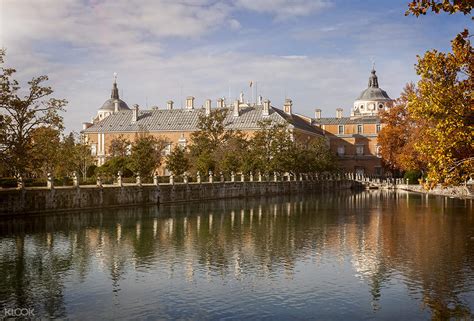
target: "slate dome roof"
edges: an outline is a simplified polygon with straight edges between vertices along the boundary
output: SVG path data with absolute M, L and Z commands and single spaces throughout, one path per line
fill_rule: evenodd
M 112 98 L 111 98 L 107 100 L 106 100 L 102 106 L 101 105 L 100 110 L 107 110 L 114 111 L 115 109 L 115 103 L 116 99 Z M 128 110 L 130 109 L 126 103 L 122 100 L 121 99 L 117 99 L 119 103 L 119 110 Z
M 119 94 L 117 85 L 116 80 L 114 80 L 113 87 L 111 93 L 111 98 L 105 101 L 104 104 L 98 109 L 101 110 L 114 111 L 115 109 L 115 101 L 119 101 L 119 110 L 131 110 L 128 106 L 124 101 L 119 98 Z
M 361 92 L 361 93 L 356 100 L 381 100 L 386 101 L 391 99 L 386 92 L 380 88 L 379 87 L 375 69 L 372 69 L 371 74 L 369 78 L 368 88 Z

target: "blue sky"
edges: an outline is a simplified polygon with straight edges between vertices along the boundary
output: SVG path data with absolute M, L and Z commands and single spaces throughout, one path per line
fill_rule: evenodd
M 156 105 L 162 107 L 172 98 L 179 107 L 185 96 L 196 96 L 196 105 L 201 106 L 208 97 L 215 102 L 218 97 L 229 97 L 229 87 L 232 100 L 242 91 L 250 98 L 248 85 L 251 80 L 258 83 L 259 94 L 271 100 L 274 106 L 281 107 L 286 96 L 292 98 L 296 112 L 312 116 L 315 108 L 321 108 L 324 116 L 334 116 L 336 107 L 343 107 L 347 116 L 353 101 L 366 86 L 372 60 L 375 60 L 380 85 L 393 99 L 398 96 L 405 83 L 417 79 L 413 66 L 417 55 L 431 49 L 448 50 L 452 37 L 471 24 L 470 17 L 459 15 L 430 15 L 419 18 L 403 16 L 409 1 L 291 0 L 183 0 L 179 1 L 125 0 L 88 1 L 62 0 L 29 1 L 25 0 L 0 0 L 0 44 L 7 49 L 7 65 L 17 67 L 19 80 L 26 81 L 35 75 L 46 74 L 50 77 L 49 83 L 55 90 L 55 97 L 68 99 L 69 103 L 64 117 L 67 130 L 80 130 L 81 123 L 90 119 L 105 100 L 109 97 L 113 73 L 118 72 L 118 82 L 122 97 L 130 106 L 136 103 L 144 108 Z

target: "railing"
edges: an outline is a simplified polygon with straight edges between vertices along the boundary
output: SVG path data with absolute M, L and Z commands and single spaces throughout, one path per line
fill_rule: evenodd
M 146 183 L 138 173 L 130 183 L 130 178 L 124 178 L 120 171 L 112 181 L 112 184 L 104 184 L 105 181 L 110 182 L 111 180 L 106 180 L 100 175 L 96 176 L 95 186 L 100 187 L 105 185 L 110 186 L 133 186 L 171 184 L 210 183 L 239 182 L 271 182 L 294 181 L 314 181 L 337 180 L 350 180 L 358 182 L 369 187 L 387 187 L 405 184 L 409 182 L 401 178 L 385 178 L 376 176 L 364 175 L 349 172 L 341 173 L 343 172 L 333 173 L 328 172 L 318 173 L 284 173 L 276 172 L 270 173 L 243 173 L 241 172 L 237 173 L 233 172 L 225 174 L 221 172 L 217 175 L 210 171 L 205 175 L 201 175 L 198 171 L 194 177 L 186 173 L 179 176 L 170 175 L 170 176 L 162 176 L 154 175 L 152 183 Z M 46 187 L 49 189 L 55 189 L 55 181 L 52 174 L 48 173 Z M 80 188 L 80 183 L 79 176 L 74 172 L 72 176 L 72 188 Z M 20 176 L 17 180 L 17 189 L 24 189 L 25 185 L 23 180 Z M 91 185 L 82 185 L 86 187 Z

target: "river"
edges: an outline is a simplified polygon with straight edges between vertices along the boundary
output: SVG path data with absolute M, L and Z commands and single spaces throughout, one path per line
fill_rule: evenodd
M 362 192 L 340 192 L 328 194 L 223 200 L 141 208 L 125 208 L 0 219 L 0 317 L 17 309 L 28 309 L 38 318 L 63 318 L 79 320 L 108 319 L 143 320 L 167 319 L 232 320 L 239 319 L 298 320 L 443 320 L 447 318 L 474 319 L 474 201 L 401 192 L 366 191 Z

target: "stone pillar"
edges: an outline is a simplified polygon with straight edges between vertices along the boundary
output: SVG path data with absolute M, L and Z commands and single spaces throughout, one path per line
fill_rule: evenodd
M 100 175 L 98 175 L 96 179 L 96 183 L 97 187 L 101 187 L 103 186 L 102 181 L 102 179 Z
M 209 171 L 209 183 L 213 183 L 213 172 L 211 171 Z
M 189 180 L 188 179 L 188 175 L 186 171 L 183 175 L 183 182 L 186 184 L 188 184 Z
M 223 182 L 225 181 L 224 175 L 222 171 L 220 173 L 220 181 Z
M 249 181 L 252 182 L 253 182 L 253 174 L 251 171 L 249 174 Z
M 117 174 L 117 183 L 119 187 L 122 187 L 123 185 L 122 175 L 122 171 L 119 171 Z
M 174 185 L 174 177 L 172 173 L 169 177 L 169 184 Z
M 73 186 L 77 188 L 79 187 L 79 179 L 76 171 L 74 171 L 72 175 L 73 182 Z
M 299 176 L 299 180 L 302 181 L 303 181 L 303 176 L 300 172 Z
M 277 182 L 278 180 L 277 172 L 274 172 L 273 175 L 274 181 Z
M 235 182 L 235 174 L 233 170 L 231 173 L 231 182 Z
M 197 183 L 201 183 L 201 178 L 199 170 L 196 175 L 196 179 Z
M 140 173 L 137 173 L 136 180 L 136 185 L 138 186 L 142 186 L 142 182 L 141 178 Z
M 258 181 L 261 182 L 262 182 L 262 175 L 260 170 L 258 173 Z
M 244 182 L 245 180 L 245 175 L 242 171 L 241 176 L 241 182 Z
M 24 184 L 22 176 L 21 175 L 17 177 L 17 188 L 20 189 L 24 189 Z
M 154 172 L 153 179 L 153 183 L 156 187 L 157 186 L 159 185 L 158 180 L 158 175 L 155 173 Z
M 52 174 L 51 173 L 47 173 L 47 188 L 52 189 L 54 189 L 54 178 Z

